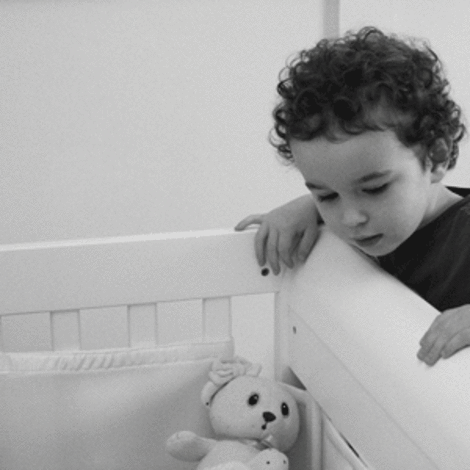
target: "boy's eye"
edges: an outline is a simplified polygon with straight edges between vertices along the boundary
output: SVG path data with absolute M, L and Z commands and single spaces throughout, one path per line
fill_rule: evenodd
M 317 195 L 317 198 L 320 203 L 321 202 L 333 201 L 337 196 L 337 194 L 335 193 L 329 193 L 331 194 Z
M 389 184 L 387 183 L 384 184 L 376 187 L 371 188 L 367 188 L 363 189 L 364 192 L 368 194 L 379 194 L 383 192 L 388 188 Z

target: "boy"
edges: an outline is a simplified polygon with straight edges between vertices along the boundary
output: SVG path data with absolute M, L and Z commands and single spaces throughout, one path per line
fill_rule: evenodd
M 406 284 L 443 313 L 433 323 L 420 342 L 419 358 L 430 366 L 470 344 L 470 191 L 445 187 L 442 180 L 447 171 L 454 167 L 458 154 L 458 144 L 465 132 L 459 107 L 449 98 L 448 85 L 437 57 L 428 47 L 406 42 L 373 28 L 366 28 L 336 40 L 322 40 L 313 49 L 301 52 L 282 72 L 278 89 L 281 100 L 274 112 L 275 125 L 271 140 L 280 156 L 298 168 L 310 193 L 264 215 L 252 215 L 241 221 L 235 229 L 242 230 L 252 224 L 260 225 L 256 236 L 255 247 L 259 263 L 264 266 L 267 258 L 275 273 L 279 273 L 279 259 L 292 268 L 295 257 L 304 260 L 315 243 L 319 223 L 323 223 L 340 238 L 372 257 L 386 270 Z

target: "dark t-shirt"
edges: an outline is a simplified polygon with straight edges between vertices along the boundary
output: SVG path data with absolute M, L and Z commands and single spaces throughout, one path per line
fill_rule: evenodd
M 436 308 L 441 311 L 470 303 L 470 189 L 456 188 L 448 188 L 463 197 L 431 222 L 418 230 L 392 253 L 378 258 L 381 267 L 412 289 Z

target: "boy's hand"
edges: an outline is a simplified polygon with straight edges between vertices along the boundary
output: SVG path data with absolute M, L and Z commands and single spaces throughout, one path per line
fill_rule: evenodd
M 418 353 L 418 358 L 423 361 L 428 365 L 433 365 L 441 358 L 447 358 L 451 356 L 461 349 L 470 346 L 470 305 L 467 305 L 447 310 L 436 318 L 429 329 L 420 341 L 421 348 Z
M 267 214 L 251 215 L 242 220 L 236 225 L 235 230 L 243 230 L 250 225 L 259 225 L 255 238 L 255 252 L 259 265 L 264 266 L 267 261 L 276 275 L 280 272 L 280 261 L 292 269 L 296 261 L 305 261 L 313 247 L 318 235 L 318 215 L 315 204 L 310 194 L 296 199 L 271 211 Z

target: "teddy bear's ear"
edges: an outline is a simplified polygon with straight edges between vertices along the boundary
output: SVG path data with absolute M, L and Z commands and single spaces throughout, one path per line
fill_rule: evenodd
M 204 406 L 209 407 L 211 402 L 212 398 L 219 389 L 220 387 L 215 384 L 211 381 L 210 381 L 205 384 L 205 385 L 202 390 L 201 395 L 201 400 Z
M 258 377 L 261 371 L 262 367 L 260 364 L 251 364 L 247 367 L 246 371 L 246 375 L 254 377 Z
M 210 406 L 210 403 L 213 397 L 223 386 L 237 377 L 245 375 L 256 377 L 260 374 L 261 369 L 261 365 L 252 363 L 238 356 L 230 360 L 218 359 L 214 360 L 211 371 L 209 373 L 209 382 L 204 387 L 201 394 L 202 403 L 206 406 Z

